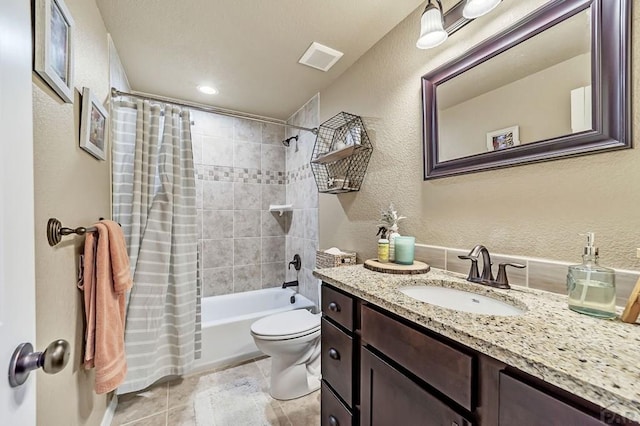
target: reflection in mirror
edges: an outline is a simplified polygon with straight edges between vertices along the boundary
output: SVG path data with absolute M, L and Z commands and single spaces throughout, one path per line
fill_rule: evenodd
M 439 161 L 445 161 L 548 139 L 591 129 L 591 46 L 590 13 L 587 9 L 539 34 L 438 86 L 437 97 Z
M 424 159 L 424 179 L 430 179 L 570 156 L 580 155 L 631 147 L 629 79 L 630 0 L 553 0 L 497 35 L 481 43 L 458 58 L 422 76 Z

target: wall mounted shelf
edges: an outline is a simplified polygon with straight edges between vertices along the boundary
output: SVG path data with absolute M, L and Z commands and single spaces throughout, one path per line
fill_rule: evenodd
M 284 212 L 289 212 L 293 210 L 293 208 L 292 204 L 278 205 L 271 204 L 269 207 L 269 211 L 271 212 L 275 212 L 279 213 L 279 216 L 282 216 Z
M 327 164 L 349 157 L 353 155 L 363 147 L 360 145 L 352 145 L 344 148 L 328 152 L 323 155 L 321 154 L 319 157 L 312 160 L 312 163 L 323 164 Z
M 372 150 L 372 146 L 366 131 L 361 117 L 345 112 L 341 112 L 319 126 L 311 161 L 311 166 L 318 189 L 320 193 L 336 194 L 350 192 L 359 191 L 364 178 Z

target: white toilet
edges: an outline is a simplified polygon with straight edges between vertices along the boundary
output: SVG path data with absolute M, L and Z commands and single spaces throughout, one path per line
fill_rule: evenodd
M 251 324 L 251 333 L 258 348 L 272 358 L 270 393 L 273 398 L 280 400 L 286 400 L 298 398 L 319 389 L 320 385 L 320 314 L 313 314 L 305 309 L 298 309 L 265 317 Z

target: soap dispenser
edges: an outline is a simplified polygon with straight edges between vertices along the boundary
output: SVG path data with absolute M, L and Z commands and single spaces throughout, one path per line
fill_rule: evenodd
M 569 308 L 574 311 L 600 318 L 612 318 L 616 316 L 615 307 L 616 294 L 615 287 L 615 273 L 612 269 L 603 267 L 598 264 L 598 248 L 594 246 L 595 234 L 589 231 L 586 235 L 587 242 L 583 252 L 583 264 L 569 266 L 567 275 L 568 301 Z

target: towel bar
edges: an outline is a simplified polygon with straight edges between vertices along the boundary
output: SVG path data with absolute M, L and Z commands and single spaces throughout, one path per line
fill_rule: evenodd
M 72 228 L 63 227 L 61 222 L 56 218 L 49 218 L 47 225 L 47 237 L 49 245 L 53 247 L 54 246 L 61 242 L 63 236 L 66 236 L 72 234 L 83 235 L 89 232 L 93 232 L 97 231 L 97 227 L 78 227 L 74 229 Z

